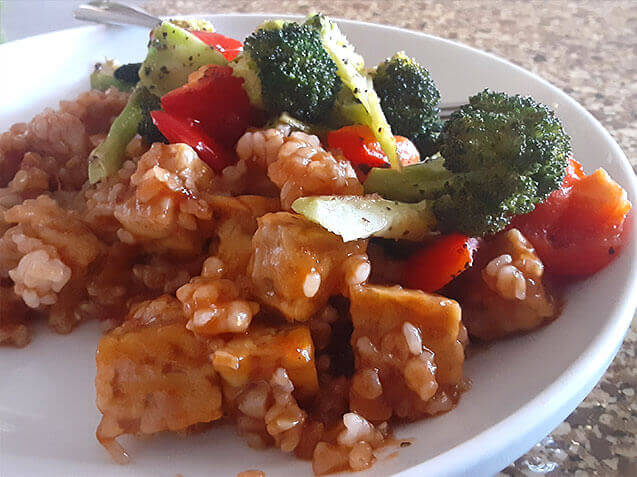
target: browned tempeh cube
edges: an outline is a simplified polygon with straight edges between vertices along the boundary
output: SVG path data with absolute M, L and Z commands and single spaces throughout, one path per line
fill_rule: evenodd
M 291 326 L 274 328 L 253 326 L 244 334 L 236 335 L 224 344 L 216 348 L 212 356 L 215 369 L 230 386 L 239 387 L 254 381 L 269 380 L 276 369 L 283 368 L 286 372 L 294 386 L 296 394 L 299 398 L 304 398 L 314 395 L 318 390 L 318 382 L 314 354 L 314 348 L 311 336 L 307 326 Z
M 463 384 L 464 347 L 461 341 L 464 332 L 458 303 L 443 296 L 395 287 L 360 285 L 352 288 L 350 295 L 352 320 L 354 329 L 351 340 L 356 359 L 356 372 L 353 378 L 350 399 L 351 408 L 368 419 L 377 422 L 383 421 L 394 415 L 403 418 L 413 419 L 451 409 Z
M 181 305 L 175 298 L 166 295 L 134 306 L 126 322 L 103 337 L 99 343 L 96 357 L 97 367 L 96 386 L 98 407 L 103 415 L 97 430 L 97 438 L 118 462 L 126 461 L 126 455 L 114 438 L 124 434 L 149 434 L 168 430 L 173 431 L 182 430 L 198 423 L 206 423 L 220 418 L 222 414 L 222 397 L 217 375 L 209 359 L 207 346 L 185 327 L 186 321 Z
M 331 296 L 346 293 L 349 284 L 358 284 L 367 279 L 370 269 L 366 253 L 367 242 L 363 240 L 348 242 L 299 215 L 284 212 L 265 214 L 258 219 L 258 228 L 252 238 L 252 255 L 250 259 L 249 270 L 255 295 L 262 304 L 276 308 L 290 321 L 304 322 L 325 306 Z

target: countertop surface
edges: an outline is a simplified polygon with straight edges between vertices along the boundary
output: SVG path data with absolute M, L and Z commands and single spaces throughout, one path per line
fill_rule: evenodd
M 633 165 L 637 169 L 637 2 L 633 0 L 611 1 L 481 1 L 473 0 L 446 2 L 407 0 L 382 1 L 300 0 L 255 1 L 227 0 L 204 1 L 162 0 L 147 2 L 135 0 L 152 13 L 160 15 L 214 12 L 268 12 L 305 14 L 314 11 L 340 17 L 394 25 L 451 39 L 494 53 L 542 76 L 568 93 L 592 113 L 614 136 Z M 637 475 L 637 402 L 634 397 L 637 386 L 637 362 L 635 356 L 637 340 L 637 326 L 634 321 L 622 347 L 605 376 L 580 406 L 546 438 L 501 472 L 500 476 L 565 475 Z M 69 13 L 77 1 L 43 2 L 48 9 L 42 7 L 39 24 L 36 15 L 28 15 L 30 24 L 12 22 L 14 10 L 26 8 L 31 2 L 6 1 L 3 21 L 6 40 L 49 30 L 74 25 Z M 71 21 L 57 23 L 49 20 L 56 15 Z M 50 10 L 50 15 L 45 17 L 44 10 Z

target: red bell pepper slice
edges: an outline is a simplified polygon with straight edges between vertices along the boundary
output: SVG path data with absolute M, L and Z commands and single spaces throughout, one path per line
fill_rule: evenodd
M 439 290 L 467 269 L 473 264 L 473 257 L 478 245 L 477 240 L 461 234 L 452 234 L 443 236 L 416 252 L 406 261 L 405 266 L 403 283 L 409 288 L 422 290 L 426 292 L 434 292 Z
M 572 159 L 562 188 L 555 191 L 531 213 L 513 218 L 512 227 L 517 227 L 533 245 L 540 259 L 551 274 L 567 277 L 582 277 L 590 275 L 600 270 L 610 263 L 627 241 L 629 227 L 625 226 L 626 218 L 631 208 L 625 192 L 602 168 L 589 175 L 584 175 L 581 165 Z
M 232 147 L 249 126 L 255 123 L 256 114 L 243 87 L 243 78 L 234 77 L 232 67 L 211 65 L 198 78 L 168 93 L 161 98 L 161 103 L 163 110 L 175 116 L 196 120 L 204 131 L 215 138 L 227 147 Z
M 191 33 L 208 45 L 213 47 L 223 54 L 223 55 L 228 61 L 232 61 L 237 55 L 243 51 L 243 46 L 242 42 L 215 32 L 201 31 L 193 30 Z
M 177 117 L 165 111 L 157 110 L 150 113 L 154 123 L 170 143 L 183 143 L 192 147 L 198 154 L 200 158 L 215 170 L 219 171 L 228 165 L 234 163 L 234 155 L 228 150 L 214 139 L 205 133 L 197 123 L 191 120 Z
M 340 149 L 343 154 L 352 164 L 359 165 L 364 165 L 372 167 L 390 167 L 390 162 L 386 154 L 384 153 L 380 144 L 368 126 L 360 125 L 344 126 L 337 130 L 329 132 L 327 138 L 330 149 Z M 410 140 L 401 136 L 394 136 L 397 146 L 397 152 L 402 164 L 407 165 L 418 162 L 420 158 L 419 152 Z

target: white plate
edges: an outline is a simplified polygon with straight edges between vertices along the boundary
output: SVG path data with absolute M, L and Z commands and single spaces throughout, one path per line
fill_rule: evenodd
M 610 267 L 571 288 L 563 315 L 554 323 L 536 332 L 498 343 L 467 361 L 466 374 L 474 382 L 471 390 L 464 395 L 457 409 L 445 415 L 398 428 L 397 436 L 415 438 L 413 446 L 400 450 L 398 457 L 380 461 L 366 475 L 489 475 L 508 465 L 559 424 L 595 385 L 615 355 L 635 311 L 637 250 L 633 241 Z M 129 466 L 117 467 L 93 437 L 100 416 L 94 405 L 94 352 L 99 333 L 95 324 L 85 324 L 69 336 L 55 336 L 40 327 L 32 344 L 24 350 L 0 349 L 0 476 L 57 475 L 83 475 L 167 476 L 232 475 L 250 468 L 263 469 L 268 476 L 310 475 L 310 465 L 274 450 L 257 452 L 248 448 L 229 426 L 185 439 L 169 435 L 147 440 L 122 439 L 134 460 Z M 565 94 L 535 75 L 493 56 L 453 42 L 400 29 L 341 20 L 340 25 L 371 66 L 398 50 L 404 50 L 429 68 L 446 101 L 460 101 L 484 88 L 526 94 L 554 107 L 572 137 L 575 155 L 589 171 L 601 165 L 627 190 L 630 198 L 637 199 L 637 186 L 633 172 L 624 154 L 603 127 L 586 111 Z M 43 109 L 88 88 L 88 74 L 93 63 L 112 56 L 125 63 L 143 58 L 148 32 L 143 30 L 91 26 L 38 36 L 0 46 L 1 132 L 14 122 L 26 120 Z M 267 17 L 260 15 L 211 15 L 218 30 L 241 39 Z

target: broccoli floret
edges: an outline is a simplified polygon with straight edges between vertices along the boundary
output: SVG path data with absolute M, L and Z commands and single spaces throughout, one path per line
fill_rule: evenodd
M 393 57 L 388 59 L 379 65 L 373 75 L 373 82 L 375 90 L 380 98 L 382 109 L 394 133 L 406 137 L 412 141 L 419 151 L 422 157 L 428 157 L 437 152 L 437 138 L 442 126 L 438 105 L 440 98 L 440 94 L 428 71 L 415 60 L 398 51 Z
M 94 183 L 115 173 L 121 166 L 127 145 L 136 134 L 141 124 L 149 120 L 149 112 L 157 108 L 159 99 L 148 91 L 144 86 L 138 85 L 131 94 L 126 106 L 114 121 L 105 140 L 94 149 L 89 156 L 88 174 L 90 183 Z
M 303 121 L 318 122 L 325 120 L 330 114 L 337 94 L 341 86 L 341 82 L 336 73 L 336 66 L 322 45 L 319 33 L 312 27 L 292 22 L 268 22 L 259 28 L 244 41 L 244 53 L 232 63 L 236 75 L 243 77 L 246 81 L 245 87 L 253 104 L 260 105 L 269 113 L 274 115 L 286 112 Z M 258 77 L 258 84 L 254 83 Z
M 373 169 L 365 183 L 365 191 L 378 193 L 385 198 L 416 202 L 426 199 L 433 200 L 433 209 L 438 221 L 438 228 L 443 232 L 459 231 L 475 237 L 495 233 L 508 226 L 512 216 L 529 212 L 562 184 L 570 153 L 570 141 L 560 122 L 551 110 L 529 98 L 485 91 L 469 99 L 469 103 L 453 114 L 445 124 L 438 140 L 443 159 L 433 160 L 407 167 L 402 174 L 391 170 Z

